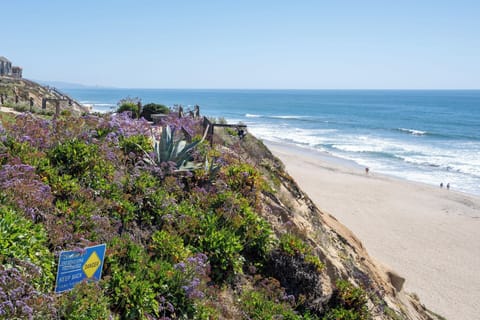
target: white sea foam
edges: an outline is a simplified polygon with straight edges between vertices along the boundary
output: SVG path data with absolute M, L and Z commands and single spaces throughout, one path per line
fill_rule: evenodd
M 311 117 L 307 116 L 291 115 L 273 115 L 275 116 L 270 116 L 270 118 L 279 119 L 303 119 L 309 118 Z
M 406 179 L 436 185 L 442 181 L 449 182 L 460 190 L 471 192 L 472 188 L 477 190 L 480 183 L 480 157 L 472 156 L 472 146 L 468 145 L 462 150 L 464 146 L 460 145 L 449 149 L 442 146 L 427 144 L 418 144 L 403 140 L 365 135 L 350 135 L 341 134 L 335 129 L 313 129 L 291 128 L 287 126 L 254 126 L 250 129 L 255 135 L 271 141 L 292 143 L 301 146 L 329 152 L 333 155 L 355 161 L 358 165 L 372 167 L 375 171 Z
M 266 115 L 254 114 L 246 113 L 245 116 L 247 118 L 263 118 L 276 119 L 295 120 L 299 120 L 311 118 L 310 116 L 296 115 Z
M 291 128 L 283 125 L 275 126 L 261 126 L 253 124 L 249 129 L 252 133 L 260 138 L 276 142 L 286 142 L 296 144 L 302 146 L 310 146 L 312 147 L 319 146 L 329 141 L 328 134 L 332 134 L 337 131 L 334 129 L 313 129 Z
M 427 133 L 428 132 L 419 130 L 404 128 L 398 128 L 399 131 L 411 134 L 411 135 L 420 136 L 427 134 Z

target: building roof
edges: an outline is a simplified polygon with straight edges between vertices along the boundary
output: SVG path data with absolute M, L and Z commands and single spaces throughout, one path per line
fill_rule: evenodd
M 0 61 L 7 62 L 11 62 L 11 61 L 4 57 L 5 56 L 0 56 Z

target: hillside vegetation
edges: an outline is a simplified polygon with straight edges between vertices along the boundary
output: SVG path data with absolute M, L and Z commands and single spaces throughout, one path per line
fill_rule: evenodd
M 350 319 L 431 319 L 426 310 L 414 299 L 393 286 L 387 273 L 376 267 L 356 239 L 331 217 L 320 212 L 285 171 L 282 165 L 260 141 L 249 135 L 242 139 L 229 130 L 219 132 L 214 146 L 202 140 L 203 130 L 199 120 L 188 118 L 177 119 L 173 113 L 166 118 L 162 132 L 145 121 L 132 119 L 126 114 L 74 117 L 64 116 L 48 121 L 26 112 L 15 117 L 2 115 L 0 130 L 0 319 Z M 72 291 L 56 295 L 53 291 L 59 253 L 63 250 L 77 250 L 105 242 L 107 249 L 102 278 L 99 282 L 80 283 Z M 193 137 L 192 144 L 184 143 L 181 131 Z M 167 142 L 177 147 L 161 154 Z
M 88 108 L 82 105 L 56 89 L 43 86 L 31 80 L 0 76 L 0 95 L 4 95 L 3 106 L 12 108 L 17 111 L 29 111 L 40 114 L 53 115 L 56 110 L 55 98 L 60 102 L 60 110 L 64 112 L 76 115 L 80 115 L 84 113 L 89 112 Z M 42 98 L 51 99 L 46 104 L 45 109 L 42 109 Z M 30 104 L 30 99 L 32 99 L 33 105 L 31 108 Z

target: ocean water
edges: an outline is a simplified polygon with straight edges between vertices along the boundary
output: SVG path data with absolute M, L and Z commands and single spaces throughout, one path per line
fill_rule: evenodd
M 186 110 L 196 104 L 200 105 L 202 114 L 214 117 L 224 117 L 230 123 L 241 122 L 248 125 L 248 131 L 264 140 L 291 144 L 350 160 L 373 171 L 409 180 L 436 185 L 449 183 L 453 190 L 480 195 L 480 90 L 447 90 L 443 91 L 407 90 L 197 90 L 117 89 L 72 89 L 64 91 L 82 103 L 91 104 L 96 111 L 110 111 L 115 109 L 118 101 L 126 96 L 140 97 L 143 103 L 155 102 L 169 105 L 182 104 Z

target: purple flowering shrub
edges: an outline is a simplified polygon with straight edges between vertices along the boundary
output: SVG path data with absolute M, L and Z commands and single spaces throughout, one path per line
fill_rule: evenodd
M 52 133 L 53 127 L 51 121 L 45 120 L 29 113 L 25 113 L 17 116 L 14 123 L 8 123 L 5 127 L 11 139 L 19 143 L 27 143 L 30 147 L 42 150 L 48 149 L 55 141 L 52 138 Z
M 37 218 L 45 216 L 53 207 L 53 196 L 51 192 L 50 186 L 46 184 L 41 180 L 40 176 L 35 173 L 35 168 L 29 165 L 18 163 L 6 164 L 0 167 L 0 189 L 9 196 L 10 202 L 24 211 L 26 215 L 35 220 Z
M 134 119 L 124 113 L 103 116 L 88 115 L 76 118 L 65 115 L 51 121 L 27 114 L 16 117 L 13 122 L 0 126 L 0 208 L 6 208 L 0 226 L 7 236 L 0 238 L 0 258 L 3 264 L 0 274 L 7 273 L 11 280 L 0 284 L 0 316 L 29 318 L 31 314 L 46 315 L 42 318 L 81 318 L 84 313 L 97 318 L 117 317 L 125 319 L 219 318 L 220 303 L 213 303 L 222 289 L 218 285 L 231 288 L 235 300 L 241 298 L 232 288 L 248 266 L 256 266 L 257 273 L 262 272 L 273 247 L 271 226 L 258 214 L 262 208 L 261 197 L 265 184 L 260 173 L 254 165 L 247 163 L 236 149 L 217 146 L 213 148 L 206 142 L 199 143 L 191 154 L 195 161 L 207 165 L 191 172 L 177 172 L 175 163 L 167 161 L 155 166 L 145 161 L 145 154 L 152 151 L 152 136 L 159 133 L 147 121 Z M 99 283 L 84 283 L 58 299 L 52 299 L 53 277 L 56 260 L 51 252 L 78 249 L 97 243 L 108 243 L 102 279 Z M 191 139 L 199 142 L 204 132 L 201 120 L 189 117 L 179 118 L 171 112 L 161 123 L 177 129 L 176 139 Z M 267 289 L 256 283 L 251 294 L 252 300 L 274 309 L 278 307 L 267 302 L 280 299 L 280 305 L 288 309 L 294 305 L 290 296 L 286 301 L 273 284 Z M 22 264 L 29 263 L 38 270 L 28 275 Z M 25 303 L 10 309 L 11 296 Z M 48 307 L 43 312 L 36 301 L 44 301 Z M 280 313 L 295 320 L 294 314 L 285 310 Z M 248 317 L 255 318 L 254 313 L 247 312 Z M 22 299 L 15 295 L 22 291 Z M 242 304 L 245 309 L 252 305 Z
M 18 268 L 0 265 L 0 319 L 51 319 L 55 318 L 56 310 L 54 306 L 54 300 L 52 296 L 43 293 L 35 288 L 31 282 L 33 277 L 40 276 L 36 266 L 32 265 L 28 268 L 23 268 L 28 270 L 21 272 Z
M 202 118 L 183 117 L 179 118 L 177 112 L 170 112 L 169 114 L 161 119 L 160 124 L 162 126 L 166 126 L 166 125 L 170 126 L 172 130 L 179 132 L 184 132 L 192 138 L 197 134 L 203 134 L 202 129 Z M 160 137 L 156 137 L 157 139 Z

